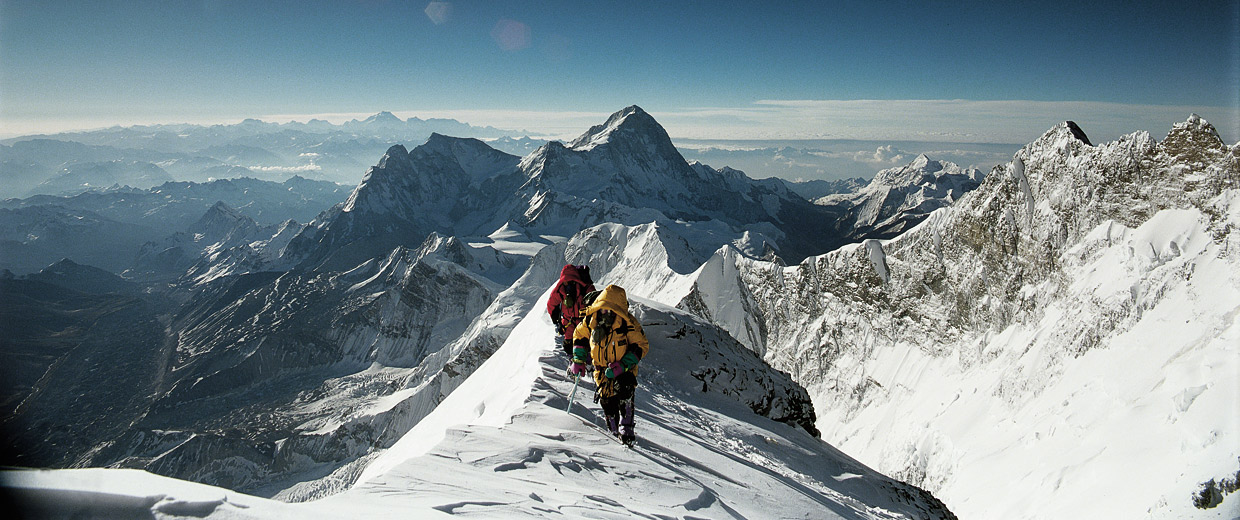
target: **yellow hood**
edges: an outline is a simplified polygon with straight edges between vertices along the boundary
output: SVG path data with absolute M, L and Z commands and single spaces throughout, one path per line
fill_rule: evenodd
M 625 316 L 628 316 L 629 305 L 624 288 L 614 285 L 607 285 L 601 292 L 592 304 L 583 311 L 583 314 L 589 315 L 605 309 L 613 311 Z

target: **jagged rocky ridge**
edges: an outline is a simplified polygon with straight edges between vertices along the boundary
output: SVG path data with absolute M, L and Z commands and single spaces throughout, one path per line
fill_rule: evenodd
M 889 242 L 867 241 L 786 267 L 724 252 L 713 261 L 723 282 L 700 283 L 681 305 L 721 325 L 811 390 L 825 437 L 886 472 L 933 491 L 962 515 L 1027 517 L 1055 510 L 1125 516 L 1145 514 L 1168 517 L 1183 515 L 1198 482 L 1229 475 L 1237 455 L 1229 442 L 1224 388 L 1236 382 L 1236 294 L 1240 294 L 1240 239 L 1234 231 L 1240 223 L 1240 145 L 1227 147 L 1210 124 L 1195 116 L 1174 127 L 1160 143 L 1143 131 L 1094 147 L 1075 123 L 1061 123 L 989 173 L 979 188 Z M 1103 500 L 1086 490 L 1097 477 L 1080 480 L 1078 470 L 1125 480 L 1130 487 Z M 1169 416 L 1153 414 L 1135 422 L 1126 410 L 1144 410 L 1165 399 L 1175 404 Z M 997 480 L 1010 483 L 995 492 L 1011 498 L 993 501 L 977 493 Z M 1195 425 L 1191 431 L 1162 428 L 1162 420 Z M 1124 373 L 1110 372 L 1097 363 L 1127 367 Z M 1139 479 L 1124 468 L 1143 464 Z M 1180 480 L 1168 472 L 1191 471 Z

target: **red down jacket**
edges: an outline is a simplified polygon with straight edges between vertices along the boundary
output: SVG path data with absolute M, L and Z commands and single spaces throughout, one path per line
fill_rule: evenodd
M 547 312 L 560 331 L 566 331 L 570 335 L 580 321 L 582 307 L 581 302 L 582 296 L 596 290 L 589 275 L 587 267 L 568 264 L 563 267 L 558 281 L 548 300 L 547 307 Z

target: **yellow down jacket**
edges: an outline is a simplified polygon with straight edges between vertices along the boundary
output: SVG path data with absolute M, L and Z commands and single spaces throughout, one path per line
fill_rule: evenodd
M 612 362 L 619 362 L 628 351 L 635 350 L 639 359 L 644 358 L 649 349 L 649 344 L 640 324 L 628 311 L 629 306 L 625 290 L 621 287 L 614 285 L 607 285 L 592 304 L 582 311 L 583 318 L 574 331 L 573 336 L 575 346 L 588 344 L 592 364 L 599 368 L 595 373 L 595 379 L 598 384 L 605 376 L 602 369 Z M 591 332 L 597 324 L 599 311 L 609 310 L 617 315 L 610 331 L 600 344 L 591 340 Z M 636 374 L 637 367 L 633 366 L 630 371 Z

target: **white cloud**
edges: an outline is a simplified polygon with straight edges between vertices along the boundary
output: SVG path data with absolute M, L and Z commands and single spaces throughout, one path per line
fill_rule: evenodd
M 294 173 L 320 171 L 323 168 L 315 164 L 305 164 L 307 165 L 293 166 L 249 166 L 248 169 L 259 172 L 288 173 Z
M 1240 137 L 1240 108 L 1146 105 L 1088 102 L 934 100 L 762 100 L 747 106 L 658 109 L 655 105 L 645 107 L 668 131 L 672 138 L 713 140 L 794 139 L 848 139 L 878 141 L 913 141 L 1022 144 L 1030 142 L 1063 120 L 1075 120 L 1095 142 L 1105 142 L 1142 129 L 1161 139 L 1173 124 L 1185 121 L 1190 113 L 1196 113 L 1215 125 L 1226 142 L 1233 143 Z M 454 119 L 478 126 L 492 126 L 550 139 L 571 139 L 606 119 L 610 112 L 571 110 L 439 108 L 416 110 L 393 110 L 389 107 L 374 107 L 369 111 L 349 112 L 261 115 L 257 118 L 273 122 L 324 120 L 338 124 L 353 119 L 364 119 L 381 110 L 389 110 L 404 120 L 410 117 Z M 121 125 L 164 123 L 172 121 L 23 121 L 0 119 L 0 134 L 15 135 Z M 233 124 L 239 120 L 191 121 L 200 124 Z
M 906 163 L 911 160 L 912 155 L 897 148 L 893 145 L 878 146 L 874 153 L 863 151 L 857 152 L 853 154 L 853 161 L 869 163 L 879 165 L 893 165 Z

